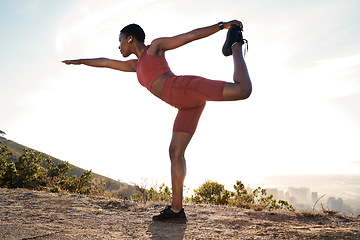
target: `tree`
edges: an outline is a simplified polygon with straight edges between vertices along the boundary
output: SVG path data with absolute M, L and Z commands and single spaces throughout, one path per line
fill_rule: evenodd
M 2 136 L 6 135 L 6 133 L 0 130 L 0 136 Z

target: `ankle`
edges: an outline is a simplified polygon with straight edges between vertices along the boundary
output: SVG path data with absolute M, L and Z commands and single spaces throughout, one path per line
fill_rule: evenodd
M 176 210 L 171 207 L 170 209 L 175 213 L 178 213 L 182 210 L 180 209 L 181 210 Z
M 243 43 L 238 42 L 234 43 L 231 47 L 233 55 L 235 53 L 236 56 L 238 53 L 242 55 L 243 50 L 242 49 L 242 44 Z
M 176 212 L 181 211 L 182 207 L 182 203 L 181 205 L 177 204 L 171 204 L 170 206 L 171 210 L 173 210 L 176 214 Z
M 240 42 L 237 42 L 233 43 L 231 47 L 233 51 L 235 49 L 236 51 L 236 48 L 240 48 L 241 49 L 242 44 Z

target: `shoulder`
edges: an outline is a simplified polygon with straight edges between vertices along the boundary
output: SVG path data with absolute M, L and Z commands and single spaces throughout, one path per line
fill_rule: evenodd
M 164 51 L 162 47 L 163 39 L 165 38 L 157 38 L 152 41 L 147 50 L 147 54 L 152 55 L 158 57 L 164 57 L 165 55 L 165 49 Z
M 129 60 L 127 61 L 129 64 L 134 70 L 136 73 L 136 68 L 138 60 L 134 59 L 133 60 Z

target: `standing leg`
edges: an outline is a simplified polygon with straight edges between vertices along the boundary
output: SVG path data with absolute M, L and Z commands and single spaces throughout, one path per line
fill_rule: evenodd
M 183 191 L 184 181 L 186 173 L 185 151 L 192 137 L 192 135 L 188 133 L 182 132 L 174 132 L 172 138 L 170 145 L 169 152 L 171 163 L 171 169 L 172 191 L 172 202 L 171 207 L 173 210 L 180 211 L 182 208 Z
M 167 206 L 164 210 L 160 212 L 160 215 L 153 216 L 153 221 L 173 221 L 171 220 L 180 221 L 185 221 L 187 220 L 185 212 L 182 206 L 183 191 L 184 181 L 186 173 L 186 162 L 184 157 L 186 148 L 192 138 L 192 134 L 184 132 L 173 132 L 173 134 L 169 150 L 171 162 L 171 168 L 172 190 L 172 202 L 171 206 Z
M 182 205 L 183 196 L 183 192 L 184 182 L 186 174 L 186 168 L 185 151 L 194 134 L 200 117 L 202 112 L 205 107 L 205 102 L 199 106 L 189 109 L 179 109 L 178 113 L 174 122 L 173 133 L 172 138 L 169 149 L 169 154 L 171 162 L 171 169 L 172 191 L 172 202 L 171 206 L 166 207 L 159 215 L 153 216 L 153 220 L 157 221 L 166 220 L 177 220 L 186 221 L 186 215 Z
M 182 209 L 183 187 L 186 171 L 185 151 L 192 137 L 195 132 L 197 126 L 201 115 L 204 109 L 206 104 L 204 103 L 199 106 L 189 109 L 185 109 L 179 110 L 174 123 L 172 139 L 170 145 L 169 150 L 169 154 L 171 162 L 171 168 L 172 190 L 173 195 L 171 208 L 178 211 Z

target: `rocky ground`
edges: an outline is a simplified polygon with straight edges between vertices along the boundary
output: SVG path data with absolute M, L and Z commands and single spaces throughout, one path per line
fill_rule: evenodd
M 332 216 L 322 213 L 291 212 L 285 211 L 258 211 L 227 207 L 203 205 L 186 205 L 185 209 L 188 217 L 188 223 L 167 223 L 155 222 L 151 220 L 152 215 L 158 214 L 166 204 L 143 203 L 90 196 L 32 191 L 24 189 L 0 189 L 0 239 L 135 239 L 282 239 L 360 239 L 360 217 L 339 215 Z

